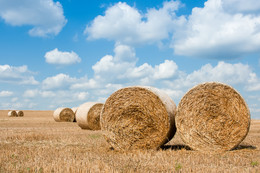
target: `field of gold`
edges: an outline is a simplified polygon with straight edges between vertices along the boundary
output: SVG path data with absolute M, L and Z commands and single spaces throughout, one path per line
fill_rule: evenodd
M 151 150 L 124 152 L 112 150 L 103 137 L 101 131 L 95 131 L 83 130 L 75 123 L 59 122 L 55 122 L 52 116 L 53 111 L 24 111 L 24 117 L 7 117 L 8 111 L 0 111 L 0 173 L 11 172 L 108 172 L 241 172 L 260 172 L 260 120 L 252 120 L 249 133 L 245 140 L 234 150 L 218 154 L 202 153 L 191 150 L 182 141 L 177 133 L 172 140 L 159 150 Z

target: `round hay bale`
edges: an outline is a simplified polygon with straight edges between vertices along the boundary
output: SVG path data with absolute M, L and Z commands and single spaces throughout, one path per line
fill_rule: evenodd
M 19 111 L 21 110 L 17 111 L 16 112 L 18 117 L 23 117 L 24 115 L 23 111 Z
M 73 122 L 75 115 L 73 111 L 71 110 L 73 109 L 61 107 L 59 108 L 58 108 L 54 111 L 53 116 L 55 121 L 60 122 Z
M 230 150 L 238 146 L 248 133 L 250 125 L 250 113 L 247 104 L 240 94 L 233 88 L 225 84 L 214 82 L 209 82 L 207 83 L 200 84 L 194 87 L 186 93 L 179 103 L 176 118 L 176 125 L 181 137 L 186 144 L 193 149 L 196 150 L 208 152 L 220 152 Z
M 76 114 L 78 107 L 74 107 L 72 108 L 71 108 L 74 113 L 75 117 L 74 115 L 74 119 L 73 122 L 77 122 L 76 119 Z
M 91 102 L 87 102 L 81 105 L 80 105 L 76 113 L 77 124 L 83 129 L 94 130 L 99 130 L 101 129 L 100 124 L 100 115 L 103 105 L 103 103 Z
M 16 111 L 14 110 L 12 110 L 8 112 L 8 117 L 17 117 L 18 116 Z
M 176 131 L 175 122 L 176 106 L 172 99 L 166 94 L 157 88 L 140 86 L 129 87 L 123 88 L 113 93 L 106 101 L 103 107 L 101 115 L 101 126 L 104 136 L 107 141 L 114 149 L 119 150 L 153 149 L 156 149 L 171 140 Z
M 71 108 L 74 113 L 75 114 L 76 114 L 78 107 L 73 107 Z

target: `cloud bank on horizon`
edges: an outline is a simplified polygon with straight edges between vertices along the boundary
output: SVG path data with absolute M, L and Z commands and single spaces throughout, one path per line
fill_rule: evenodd
M 162 5 L 142 11 L 126 2 L 117 2 L 107 7 L 102 14 L 97 14 L 92 20 L 87 22 L 82 31 L 85 42 L 92 42 L 106 40 L 114 44 L 113 53 L 105 53 L 100 57 L 96 57 L 95 62 L 90 66 L 92 74 L 75 75 L 65 71 L 54 73 L 40 80 L 36 80 L 39 72 L 32 72 L 27 65 L 17 66 L 4 64 L 0 65 L 0 82 L 7 85 L 22 84 L 29 87 L 22 91 L 22 97 L 15 96 L 17 91 L 5 89 L 0 90 L 0 100 L 11 100 L 0 104 L 0 109 L 19 108 L 30 109 L 41 108 L 42 100 L 45 102 L 44 109 L 52 109 L 62 105 L 74 106 L 88 100 L 104 102 L 110 94 L 120 88 L 132 85 L 149 85 L 162 89 L 177 103 L 188 89 L 199 83 L 210 81 L 217 81 L 229 84 L 240 91 L 248 103 L 252 114 L 256 118 L 260 118 L 260 71 L 253 67 L 251 63 L 238 62 L 242 59 L 249 59 L 254 55 L 258 55 L 258 60 L 252 64 L 260 68 L 260 1 L 254 0 L 207 0 L 203 7 L 194 7 L 189 15 L 181 15 L 178 11 L 186 6 L 180 1 L 171 1 L 163 1 Z M 64 10 L 60 2 L 37 0 L 33 1 L 27 0 L 23 2 L 17 1 L 15 5 L 8 1 L 0 0 L 0 16 L 7 25 L 19 27 L 25 25 L 32 27 L 28 32 L 30 36 L 45 37 L 58 35 L 66 24 L 70 22 L 64 15 Z M 60 66 L 64 69 L 83 63 L 84 58 L 74 50 L 60 51 L 58 45 L 41 54 L 46 63 L 56 66 Z M 172 54 L 168 57 L 160 57 L 160 63 L 147 62 L 142 62 L 136 50 L 143 48 L 148 45 L 157 46 L 159 50 L 163 48 L 172 50 Z M 199 68 L 190 71 L 185 68 L 185 64 L 178 64 L 174 57 L 182 57 L 187 58 L 187 64 L 202 59 L 214 60 L 215 64 L 207 63 L 201 64 Z

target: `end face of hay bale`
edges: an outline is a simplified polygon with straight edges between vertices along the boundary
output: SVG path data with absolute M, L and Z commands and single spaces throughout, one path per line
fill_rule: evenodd
M 23 111 L 16 111 L 18 117 L 23 117 L 24 115 Z
M 18 116 L 16 111 L 12 110 L 8 112 L 8 117 L 17 117 Z
M 69 108 L 60 107 L 62 108 L 58 108 L 54 111 L 53 116 L 55 121 L 60 122 L 73 122 L 75 115 L 73 111 Z
M 220 152 L 230 150 L 239 145 L 246 136 L 249 130 L 250 122 L 250 113 L 247 104 L 238 92 L 231 87 L 222 83 L 208 82 L 196 86 L 187 92 L 178 105 L 178 109 L 176 117 L 176 125 L 181 137 L 185 143 L 195 150 L 210 152 Z
M 101 130 L 100 123 L 100 115 L 103 105 L 103 103 L 93 102 L 88 102 L 83 104 L 81 104 L 76 113 L 77 124 L 83 129 L 94 130 Z
M 173 137 L 176 131 L 174 119 L 176 111 L 176 107 L 173 101 L 166 94 L 162 94 L 163 92 L 157 89 L 150 87 L 129 87 L 118 90 L 114 93 L 106 100 L 101 113 L 101 128 L 107 141 L 114 149 L 119 150 L 151 149 L 155 149 L 167 142 Z M 161 99 L 165 96 L 164 100 Z M 168 111 L 169 108 L 172 111 Z

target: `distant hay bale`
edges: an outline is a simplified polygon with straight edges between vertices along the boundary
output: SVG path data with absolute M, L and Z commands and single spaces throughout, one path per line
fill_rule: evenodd
M 186 144 L 193 149 L 205 152 L 220 152 L 230 150 L 239 145 L 248 133 L 250 125 L 250 113 L 247 105 L 245 101 L 242 97 L 236 90 L 229 86 L 224 84 L 213 82 L 200 84 L 194 87 L 186 93 L 179 103 L 176 118 L 176 125 L 181 137 Z
M 58 108 L 54 111 L 53 116 L 55 121 L 60 122 L 73 122 L 75 115 L 73 111 L 71 110 L 73 109 L 61 107 L 59 108 Z
M 76 122 L 76 114 L 78 107 L 73 107 L 71 108 L 74 113 L 75 117 L 74 115 L 74 118 L 73 122 Z
M 23 117 L 24 116 L 24 112 L 22 111 L 16 111 L 18 117 Z
M 12 110 L 8 112 L 8 117 L 17 117 L 18 116 L 16 111 L 14 110 Z
M 77 123 L 82 129 L 95 130 L 99 130 L 101 129 L 100 124 L 100 115 L 103 105 L 103 103 L 91 102 L 87 102 L 79 106 L 76 113 L 76 117 Z
M 168 95 L 156 88 L 140 86 L 134 86 L 132 87 L 123 88 L 113 93 L 106 101 L 103 107 L 101 115 L 101 126 L 104 136 L 107 141 L 114 149 L 119 150 L 153 149 L 156 149 L 171 140 L 176 131 L 175 122 L 176 107 L 174 102 Z

